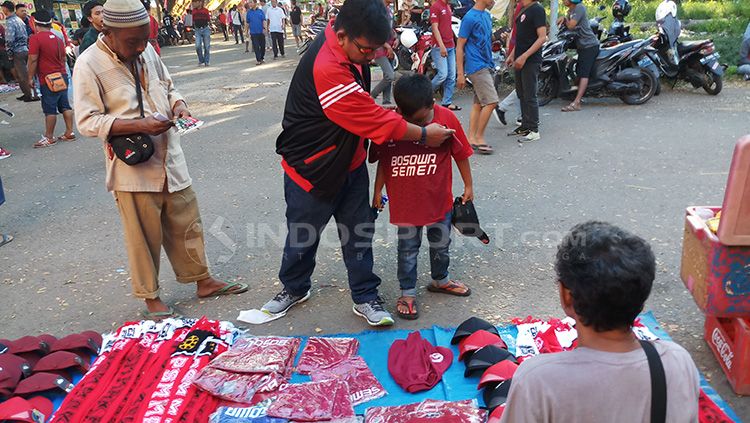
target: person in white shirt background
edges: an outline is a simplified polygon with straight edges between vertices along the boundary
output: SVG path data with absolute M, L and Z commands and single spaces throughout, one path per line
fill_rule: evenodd
M 274 59 L 276 59 L 280 53 L 281 57 L 285 57 L 284 44 L 284 35 L 286 23 L 287 20 L 285 10 L 278 6 L 278 0 L 271 0 L 271 6 L 266 13 L 266 17 L 270 34 L 274 55 Z

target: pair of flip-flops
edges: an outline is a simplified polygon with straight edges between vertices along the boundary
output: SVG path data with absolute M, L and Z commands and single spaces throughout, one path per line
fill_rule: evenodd
M 478 154 L 489 155 L 493 154 L 494 152 L 493 148 L 490 146 L 486 144 L 472 144 L 472 149 L 478 153 Z
M 464 297 L 471 295 L 471 289 L 467 286 L 461 283 L 450 280 L 445 286 L 438 286 L 432 283 L 426 287 L 429 292 L 440 293 L 457 296 Z M 416 297 L 403 296 L 397 300 L 397 313 L 399 317 L 408 320 L 416 320 L 419 316 L 419 314 Z M 402 308 L 407 310 L 407 312 L 401 312 Z M 461 290 L 465 288 L 465 292 Z
M 246 292 L 249 287 L 247 284 L 238 282 L 231 282 L 208 295 L 203 296 L 199 296 L 199 298 L 207 298 L 228 295 L 240 294 Z M 172 306 L 169 306 L 166 311 L 152 312 L 146 310 L 142 312 L 142 316 L 147 320 L 161 320 L 171 318 L 181 318 L 183 316 L 176 312 Z

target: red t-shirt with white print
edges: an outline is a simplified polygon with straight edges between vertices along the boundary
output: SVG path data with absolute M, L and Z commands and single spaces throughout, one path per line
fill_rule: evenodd
M 390 220 L 392 224 L 399 226 L 426 226 L 443 220 L 446 214 L 452 207 L 453 202 L 452 185 L 452 168 L 451 157 L 457 161 L 466 159 L 472 155 L 473 151 L 459 121 L 451 111 L 444 107 L 435 104 L 433 123 L 437 123 L 456 131 L 455 137 L 446 141 L 439 148 L 431 148 L 417 142 L 393 141 L 380 145 L 372 144 L 371 161 L 379 161 L 379 170 L 385 174 L 385 186 L 389 198 Z

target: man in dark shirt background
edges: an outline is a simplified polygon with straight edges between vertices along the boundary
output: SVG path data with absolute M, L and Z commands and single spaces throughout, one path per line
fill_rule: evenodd
M 515 69 L 516 90 L 521 101 L 522 117 L 522 124 L 509 135 L 521 135 L 520 142 L 536 141 L 540 139 L 539 128 L 539 110 L 537 94 L 538 78 L 542 61 L 541 48 L 546 40 L 546 13 L 544 8 L 537 0 L 522 0 L 523 8 L 516 19 L 516 45 L 514 51 L 509 54 L 508 61 Z
M 301 30 L 302 18 L 302 11 L 298 5 L 296 0 L 292 0 L 291 5 L 290 17 L 292 26 L 292 30 L 298 49 L 302 38 Z
M 83 53 L 86 49 L 95 43 L 103 27 L 103 20 L 102 16 L 103 8 L 102 4 L 97 0 L 91 0 L 85 4 L 83 8 L 83 12 L 85 20 L 89 29 L 84 36 L 79 48 L 79 55 Z
M 24 23 L 26 27 L 27 34 L 30 38 L 30 36 L 35 33 L 35 24 L 33 20 L 29 17 L 28 12 L 26 5 L 22 3 L 18 3 L 15 7 L 16 14 Z

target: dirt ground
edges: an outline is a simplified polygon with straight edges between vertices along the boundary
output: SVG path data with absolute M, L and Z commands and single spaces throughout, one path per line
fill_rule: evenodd
M 525 316 L 561 317 L 552 263 L 558 241 L 572 225 L 592 219 L 614 222 L 650 240 L 658 260 L 658 275 L 647 307 L 676 341 L 690 351 L 699 368 L 740 416 L 750 416 L 750 399 L 735 396 L 702 336 L 704 317 L 679 278 L 685 207 L 693 205 L 721 205 L 734 142 L 750 130 L 750 84 L 732 83 L 716 98 L 684 87 L 665 90 L 643 107 L 627 106 L 615 99 L 589 99 L 581 113 L 561 114 L 558 100 L 541 109 L 542 141 L 521 146 L 505 134 L 511 129 L 490 121 L 487 138 L 497 153 L 472 158 L 477 206 L 483 225 L 492 238 L 490 246 L 455 235 L 452 250 L 452 275 L 470 285 L 475 293 L 467 299 L 449 298 L 429 293 L 423 287 L 429 279 L 427 253 L 420 255 L 421 318 L 415 322 L 397 321 L 396 329 L 414 329 L 433 325 L 454 326 L 474 314 L 498 323 Z M 114 198 L 104 189 L 104 164 L 100 140 L 84 139 L 38 151 L 30 148 L 44 130 L 39 103 L 17 103 L 14 94 L 1 94 L 0 106 L 14 110 L 16 118 L 0 117 L 0 145 L 14 154 L 0 165 L 7 201 L 0 209 L 0 232 L 13 234 L 16 240 L 0 249 L 0 339 L 47 332 L 58 335 L 89 329 L 106 331 L 139 317 L 143 305 L 131 296 L 126 254 Z M 200 203 L 213 273 L 222 279 L 250 283 L 250 292 L 236 297 L 198 300 L 192 286 L 177 283 L 165 257 L 162 264 L 163 298 L 185 315 L 234 320 L 241 309 L 258 308 L 280 288 L 277 276 L 285 232 L 282 174 L 274 149 L 289 83 L 298 59 L 291 47 L 286 58 L 258 67 L 242 47 L 213 38 L 211 68 L 197 67 L 195 52 L 190 46 L 165 48 L 163 58 L 195 116 L 208 122 L 199 132 L 184 137 L 182 141 Z M 368 329 L 362 320 L 352 315 L 345 270 L 334 229 L 330 227 L 318 255 L 313 298 L 281 320 L 249 329 L 256 334 L 300 334 L 354 332 Z M 386 212 L 379 220 L 375 244 L 376 272 L 383 278 L 382 291 L 392 309 L 397 294 L 395 233 Z M 471 94 L 465 91 L 455 101 L 465 109 L 457 114 L 467 127 Z M 454 193 L 461 194 L 460 179 L 456 171 Z

